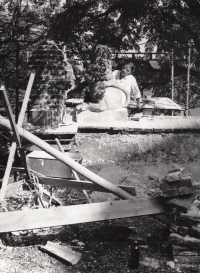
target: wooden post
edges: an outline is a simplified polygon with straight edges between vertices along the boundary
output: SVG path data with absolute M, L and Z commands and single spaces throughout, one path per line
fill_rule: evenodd
M 186 116 L 188 116 L 189 100 L 190 83 L 190 69 L 191 53 L 191 46 L 189 43 L 188 54 L 188 58 L 187 73 L 187 85 L 186 100 Z
M 121 189 L 108 181 L 97 175 L 83 166 L 61 152 L 54 148 L 50 145 L 36 136 L 24 129 L 17 125 L 17 129 L 19 133 L 19 134 L 38 147 L 54 157 L 74 170 L 89 180 L 97 184 L 106 189 L 110 192 L 123 199 L 130 199 L 135 200 L 135 197 L 129 193 L 124 190 Z M 4 118 L 5 117 L 0 116 L 0 123 L 1 125 L 6 127 L 11 130 L 11 127 L 8 119 Z
M 20 47 L 18 41 L 16 41 L 16 65 L 15 69 L 16 69 L 15 73 L 16 79 L 15 77 L 16 90 L 15 107 L 15 120 L 16 124 L 18 122 L 19 108 L 19 57 Z
M 8 181 L 12 167 L 16 150 L 16 142 L 12 142 L 11 148 L 10 149 L 10 153 L 8 159 L 6 168 L 3 179 L 2 186 L 0 192 L 0 201 L 2 201 L 4 199 L 8 182 Z M 31 73 L 27 88 L 25 94 L 25 95 L 21 109 L 19 116 L 18 123 L 19 126 L 22 126 L 29 98 L 31 90 L 35 75 L 34 73 Z
M 174 100 L 174 51 L 172 48 L 171 53 L 171 98 L 173 102 Z M 174 111 L 172 109 L 172 116 L 174 115 Z

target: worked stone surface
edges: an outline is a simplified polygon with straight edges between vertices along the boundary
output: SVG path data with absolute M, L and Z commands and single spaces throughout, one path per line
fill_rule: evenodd
M 84 111 L 80 113 L 77 113 L 77 118 L 76 116 L 77 122 L 78 124 L 85 123 L 89 123 L 96 122 L 100 123 L 116 121 L 128 121 L 128 113 L 126 108 L 119 108 L 115 110 L 107 110 L 102 112 L 98 112 Z

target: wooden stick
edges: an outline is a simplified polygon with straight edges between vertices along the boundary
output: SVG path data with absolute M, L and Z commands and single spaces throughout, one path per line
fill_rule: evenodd
M 11 172 L 23 172 L 21 173 L 25 172 L 25 169 L 22 167 L 12 167 L 11 170 Z M 2 165 L 0 165 L 0 170 L 6 171 L 4 170 L 6 170 L 6 166 Z
M 81 258 L 82 254 L 78 252 L 76 252 L 65 246 L 62 246 L 56 243 L 55 243 L 48 241 L 46 245 L 44 246 L 40 246 L 39 249 L 44 250 L 66 261 L 72 265 L 74 265 L 78 263 Z
M 38 176 L 38 177 L 40 184 L 47 185 L 51 185 L 55 187 L 65 187 L 77 189 L 81 189 L 93 191 L 105 192 L 109 192 L 108 190 L 90 181 L 77 180 L 73 179 L 63 178 L 56 178 L 52 177 Z M 134 186 L 120 185 L 116 185 L 120 188 L 130 193 L 134 196 L 136 196 L 136 192 Z M 31 172 L 33 171 L 31 170 L 30 170 Z
M 92 203 L 92 202 L 89 196 L 88 195 L 86 190 L 84 189 L 82 189 L 82 191 L 88 203 Z M 58 139 L 57 137 L 55 140 L 57 144 L 61 151 L 62 152 L 64 153 L 64 150 L 61 144 Z M 77 172 L 72 169 L 73 170 L 71 170 L 76 180 L 80 180 L 79 176 L 78 176 Z
M 89 180 L 105 188 L 110 192 L 123 199 L 135 199 L 134 196 L 123 190 L 89 170 L 77 162 L 51 146 L 50 145 L 31 133 L 17 125 L 18 133 L 29 141 L 33 143 L 37 146 L 68 166 L 76 171 L 80 174 L 85 177 Z M 0 116 L 0 123 L 1 125 L 6 127 L 11 130 L 11 127 L 8 119 L 4 118 L 5 117 Z
M 0 201 L 2 201 L 4 199 L 8 182 L 8 178 L 9 179 L 12 166 L 13 163 L 16 150 L 16 142 L 12 142 L 11 148 L 10 149 L 10 153 L 8 159 L 6 168 L 3 179 L 2 186 L 0 192 Z M 21 109 L 19 116 L 18 123 L 19 126 L 22 126 L 29 98 L 35 75 L 35 73 L 31 73 L 25 95 Z
M 0 229 L 0 233 L 20 230 L 24 230 L 37 228 L 57 226 L 91 222 L 98 221 L 102 221 L 121 218 L 140 216 L 164 213 L 166 212 L 165 201 L 163 197 L 145 198 L 141 198 L 133 197 L 133 200 L 121 200 L 117 201 L 86 204 L 77 205 L 69 206 L 63 206 L 53 207 L 48 209 L 44 209 L 40 208 L 35 210 L 6 212 L 1 213 Z

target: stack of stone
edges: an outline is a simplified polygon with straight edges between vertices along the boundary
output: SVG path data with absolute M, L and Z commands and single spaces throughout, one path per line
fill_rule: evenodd
M 75 79 L 72 67 L 67 61 L 65 54 L 58 47 L 55 43 L 51 41 L 47 41 L 39 45 L 37 49 L 33 52 L 30 58 L 28 65 L 30 71 L 35 71 L 36 73 L 34 82 L 31 93 L 31 109 L 30 122 L 34 125 L 39 126 L 43 126 L 47 125 L 51 126 L 60 124 L 64 123 L 65 113 L 65 107 L 66 95 L 69 91 L 73 84 L 74 79 Z
M 165 178 L 161 183 L 161 187 L 163 194 L 167 199 L 166 203 L 171 209 L 170 215 L 172 223 L 171 222 L 169 240 L 171 245 L 172 253 L 172 258 L 176 266 L 181 269 L 187 270 L 187 272 L 200 272 L 200 201 L 198 200 L 199 192 L 195 190 L 192 182 L 192 178 L 191 174 L 184 174 L 182 169 L 176 169 L 168 172 Z
M 191 174 L 183 174 L 183 169 L 181 168 L 176 168 L 178 169 L 173 169 L 169 171 L 165 177 L 166 178 L 161 181 L 161 187 L 162 193 L 164 197 L 170 197 L 181 196 L 193 193 L 195 190 L 192 184 L 192 179 Z
M 200 205 L 200 200 L 195 200 L 189 208 L 185 214 L 179 210 L 178 215 L 175 222 L 171 224 L 170 230 L 171 234 L 170 233 L 169 239 L 171 244 L 172 254 L 172 258 L 176 266 L 180 268 L 190 270 L 188 269 L 194 270 L 191 272 L 200 272 L 200 209 L 199 211 Z

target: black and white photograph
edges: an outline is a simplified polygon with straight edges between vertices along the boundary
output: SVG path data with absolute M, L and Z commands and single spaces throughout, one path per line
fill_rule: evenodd
M 200 0 L 0 0 L 0 273 L 200 273 Z

